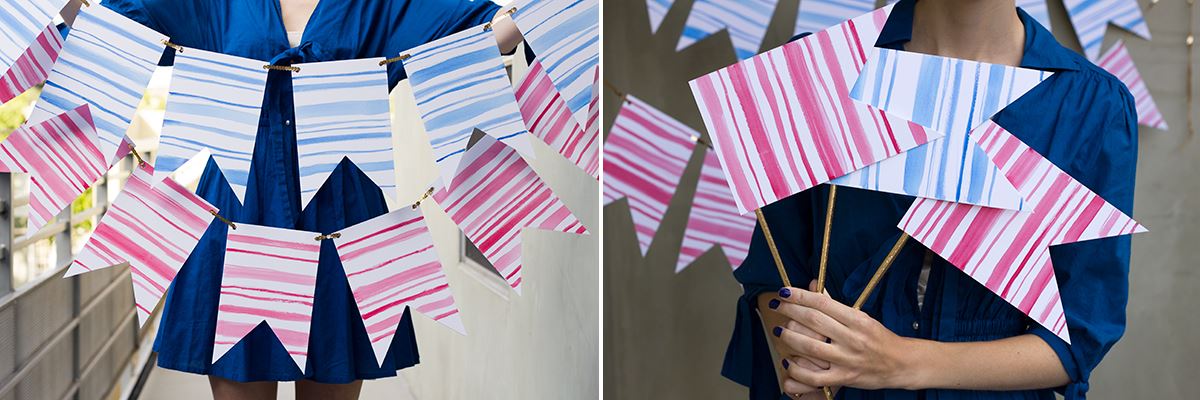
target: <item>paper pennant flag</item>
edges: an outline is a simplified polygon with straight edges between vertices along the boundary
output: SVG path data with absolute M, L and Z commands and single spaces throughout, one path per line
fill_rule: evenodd
M 676 268 L 677 272 L 681 271 L 710 249 L 714 245 L 720 245 L 731 266 L 736 269 L 745 260 L 757 221 L 753 214 L 738 214 L 727 180 L 716 155 L 709 151 L 705 157 L 696 193 L 688 219 L 679 259 Z
M 194 249 L 214 218 L 211 213 L 217 209 L 173 180 L 167 179 L 158 184 L 153 176 L 154 170 L 148 163 L 135 168 L 122 191 L 66 272 L 67 277 L 126 263 L 130 266 L 139 323 L 143 326 Z
M 1051 22 L 1046 0 L 1016 0 L 1016 6 L 1024 10 L 1040 24 L 1049 30 L 1051 29 Z M 889 0 L 887 4 L 894 4 L 899 0 Z
M 592 97 L 589 107 L 588 120 L 584 127 L 585 132 L 584 135 L 592 143 L 582 154 L 581 160 L 586 160 L 586 162 L 576 163 L 590 175 L 599 179 L 600 167 L 599 142 L 602 140 L 600 134 L 601 86 L 600 88 L 601 81 L 600 70 L 597 66 L 595 73 L 595 78 L 593 86 Z
M 387 68 L 380 66 L 380 58 L 295 65 L 302 70 L 293 76 L 293 89 L 295 93 L 296 130 L 300 175 L 301 206 L 306 207 L 329 176 L 344 158 L 348 158 L 386 193 L 394 193 L 396 185 L 396 179 L 393 153 Z
M 599 31 L 600 13 L 599 0 L 520 0 L 513 19 L 545 68 L 547 74 L 555 84 L 575 119 L 581 125 L 586 124 L 591 94 L 593 73 L 599 65 Z
M 63 39 L 55 26 L 49 24 L 23 54 L 18 58 L 14 64 L 4 75 L 0 76 L 0 103 L 4 103 L 9 101 L 30 89 L 45 82 L 62 49 Z
M 1135 34 L 1147 40 L 1151 39 L 1151 35 L 1137 0 L 1064 0 L 1063 2 L 1085 55 L 1090 60 L 1096 60 L 1100 53 L 1104 35 L 1110 23 Z
M 13 66 L 39 34 L 53 19 L 66 4 L 66 0 L 11 0 L 0 3 L 0 72 L 6 71 Z
M 259 122 L 268 72 L 262 68 L 265 62 L 190 48 L 177 53 L 156 163 L 157 174 L 160 178 L 170 174 L 203 150 L 209 150 L 239 200 L 244 200 Z
M 657 32 L 657 31 L 669 10 L 674 2 L 674 0 L 646 0 L 651 28 L 651 32 Z
M 467 152 L 455 183 L 437 192 L 434 197 L 463 232 L 519 295 L 521 291 L 523 261 L 521 233 L 524 229 L 536 229 L 586 235 L 587 230 L 516 151 L 493 138 L 484 136 Z
M 1113 74 L 1125 84 L 1135 98 L 1139 124 L 1162 130 L 1168 129 L 1168 125 L 1164 119 L 1123 42 L 1119 40 L 1097 61 L 1097 65 Z
M 901 220 L 900 228 L 1067 342 L 1071 341 L 1069 335 L 1048 246 L 1147 231 L 1143 227 L 1057 167 L 1004 129 L 990 121 L 971 136 L 991 157 L 1027 199 L 1025 211 L 1004 210 L 929 199 L 918 199 Z
M 682 50 L 703 39 L 722 30 L 727 30 L 738 58 L 743 60 L 757 55 L 778 0 L 753 0 L 733 1 L 711 0 L 696 0 L 685 24 L 684 32 L 677 45 L 677 50 Z
M 91 105 L 98 140 L 97 144 L 111 166 L 118 158 L 117 153 L 164 50 L 167 37 L 102 6 L 82 7 L 58 61 L 52 70 L 30 120 L 36 122 L 62 113 L 84 104 Z
M 430 234 L 420 209 L 404 208 L 341 231 L 341 237 L 334 240 L 351 289 L 373 347 L 377 363 L 383 363 L 401 320 L 407 309 L 420 313 L 464 335 L 466 331 Z
M 968 133 L 1050 76 L 1049 72 L 879 48 L 876 55 L 870 59 L 851 93 L 851 97 L 883 110 L 890 115 L 904 118 L 946 135 L 909 151 L 834 180 L 834 184 L 894 193 L 1010 209 L 1020 209 L 1022 196 L 1004 177 L 984 152 L 968 140 Z
M 411 82 L 419 111 L 432 145 L 436 161 L 441 171 L 441 185 L 451 184 L 474 130 L 479 130 L 509 145 L 522 154 L 531 157 L 533 153 L 509 77 L 500 56 L 493 32 L 480 26 L 457 33 L 404 52 L 411 57 L 403 61 Z
M 633 96 L 629 96 L 618 114 L 605 144 L 605 157 L 603 197 L 605 205 L 624 197 L 628 201 L 642 255 L 646 254 L 695 148 L 693 137 L 700 137 L 698 132 Z
M 745 213 L 915 147 L 941 135 L 902 118 L 890 115 L 850 98 L 850 88 L 858 76 L 892 8 L 885 7 L 692 81 L 691 86 L 717 154 L 724 167 L 740 211 Z
M 0 169 L 6 172 L 31 174 L 30 210 L 28 217 L 27 237 L 38 232 L 103 176 L 108 169 L 103 157 L 92 141 L 95 134 L 90 106 L 85 105 L 39 123 L 25 125 L 12 133 L 7 139 L 0 143 Z
M 598 176 L 599 164 L 599 129 L 584 129 L 572 116 L 558 91 L 550 80 L 540 62 L 534 61 L 525 77 L 518 85 L 515 92 L 525 124 L 533 135 L 538 137 L 569 160 L 593 176 Z M 588 121 L 592 121 L 591 112 Z M 588 127 L 595 127 L 594 123 Z
M 305 370 L 310 336 L 313 306 L 321 243 L 314 239 L 321 234 L 238 223 L 236 230 L 229 231 L 221 284 L 212 360 L 214 364 L 257 326 L 264 323 L 270 328 L 301 371 Z
M 831 26 L 839 24 L 849 19 L 869 12 L 875 9 L 876 0 L 804 0 L 800 2 L 794 33 L 796 34 L 816 32 L 823 30 Z

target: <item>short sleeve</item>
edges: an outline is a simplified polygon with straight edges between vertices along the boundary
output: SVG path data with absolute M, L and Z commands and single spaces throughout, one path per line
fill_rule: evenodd
M 1044 327 L 1036 326 L 1030 332 L 1044 339 L 1059 357 L 1070 379 L 1070 384 L 1058 389 L 1069 400 L 1086 399 L 1089 375 L 1125 331 L 1131 237 L 1127 235 L 1051 247 L 1051 254 L 1071 340 L 1070 345 Z M 1123 86 L 1111 79 L 1113 95 L 1103 101 L 1097 101 L 1098 108 L 1107 117 L 1096 123 L 1087 123 L 1081 132 L 1090 130 L 1077 153 L 1064 170 L 1128 215 L 1132 215 L 1137 158 L 1137 116 L 1133 98 Z

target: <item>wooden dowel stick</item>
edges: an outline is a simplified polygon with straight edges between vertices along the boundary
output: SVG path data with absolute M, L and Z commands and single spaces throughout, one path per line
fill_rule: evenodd
M 877 269 L 872 277 L 852 307 L 857 310 L 861 310 L 862 307 L 891 265 L 894 261 L 900 251 L 910 237 L 907 233 L 903 233 Z
M 817 280 L 816 289 L 816 293 L 823 293 L 825 288 L 825 284 L 827 273 L 827 263 L 833 213 L 834 213 L 837 185 L 830 185 L 828 198 L 828 202 L 824 228 L 823 238 L 819 262 L 818 276 Z

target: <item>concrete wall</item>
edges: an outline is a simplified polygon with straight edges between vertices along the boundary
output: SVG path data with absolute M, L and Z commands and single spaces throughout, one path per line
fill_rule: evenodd
M 1200 165 L 1200 139 L 1187 132 L 1188 111 L 1200 122 L 1200 110 L 1188 108 L 1184 97 L 1189 89 L 1200 96 L 1200 83 L 1186 88 L 1187 58 L 1184 42 L 1190 21 L 1200 27 L 1200 6 L 1190 14 L 1185 0 L 1164 0 L 1147 11 L 1148 0 L 1140 1 L 1155 40 L 1148 42 L 1111 26 L 1104 49 L 1123 38 L 1172 130 L 1141 129 L 1136 214 L 1153 232 L 1134 238 L 1128 331 L 1091 378 L 1091 399 L 1189 398 L 1187 387 L 1197 376 L 1194 361 L 1200 358 L 1200 315 L 1193 307 L 1200 303 L 1200 272 L 1195 261 L 1200 254 L 1200 198 L 1200 179 L 1193 173 Z M 605 390 L 614 399 L 743 398 L 745 390 L 718 375 L 733 316 L 733 299 L 740 291 L 719 251 L 711 251 L 679 276 L 672 272 L 698 175 L 701 153 L 698 149 L 646 258 L 639 254 L 627 206 L 622 200 L 604 208 L 605 304 Z M 699 130 L 704 126 L 685 82 L 736 61 L 727 34 L 722 32 L 679 53 L 673 51 L 693 0 L 677 0 L 657 34 L 651 34 L 644 0 L 605 0 L 604 37 L 605 79 L 613 85 L 634 94 Z M 798 0 L 781 0 L 762 48 L 781 46 L 790 37 Z M 1060 0 L 1048 0 L 1057 38 L 1070 48 L 1079 48 Z M 619 109 L 619 100 L 609 95 L 604 104 L 606 129 Z M 1189 60 L 1200 75 L 1200 60 Z

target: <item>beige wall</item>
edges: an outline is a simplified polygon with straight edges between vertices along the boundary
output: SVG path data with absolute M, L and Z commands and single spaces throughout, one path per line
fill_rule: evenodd
M 1194 310 L 1200 302 L 1200 269 L 1195 261 L 1200 254 L 1200 180 L 1194 173 L 1200 166 L 1200 140 L 1187 133 L 1186 38 L 1190 18 L 1200 27 L 1200 8 L 1189 17 L 1185 0 L 1163 0 L 1151 10 L 1144 10 L 1149 0 L 1140 0 L 1155 40 L 1148 42 L 1110 26 L 1105 48 L 1123 38 L 1172 129 L 1165 132 L 1142 127 L 1135 216 L 1153 231 L 1134 239 L 1128 333 L 1091 377 L 1091 399 L 1157 398 L 1168 399 L 1195 397 L 1187 387 L 1197 378 L 1195 361 L 1200 359 L 1200 313 Z M 627 206 L 623 201 L 605 207 L 605 391 L 611 398 L 625 399 L 744 398 L 744 389 L 718 376 L 723 352 L 729 338 L 734 298 L 739 290 L 719 252 L 712 251 L 678 276 L 672 272 L 699 171 L 699 150 L 685 175 L 647 257 L 640 257 Z M 673 50 L 693 0 L 678 0 L 657 34 L 651 35 L 644 0 L 605 0 L 604 36 L 605 80 L 634 94 L 699 130 L 704 126 L 685 82 L 736 61 L 725 32 L 678 53 Z M 763 48 L 777 47 L 790 37 L 798 0 L 781 0 Z M 1057 38 L 1068 47 L 1079 48 L 1060 0 L 1048 0 Z M 611 95 L 604 104 L 606 127 L 610 126 L 620 103 Z M 1200 83 L 1190 89 L 1200 95 Z M 1190 110 L 1200 122 L 1200 110 Z

